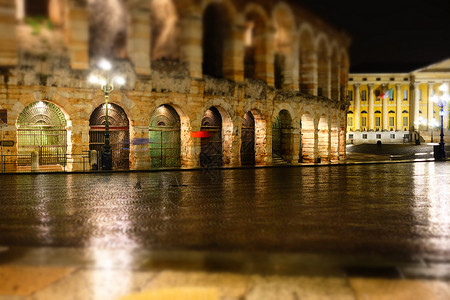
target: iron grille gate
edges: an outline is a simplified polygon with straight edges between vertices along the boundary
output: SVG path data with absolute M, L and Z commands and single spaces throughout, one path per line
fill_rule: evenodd
M 129 169 L 129 135 L 128 128 L 120 130 L 121 129 L 115 129 L 110 127 L 110 142 L 112 154 L 113 169 Z M 90 134 L 90 138 L 89 149 L 98 151 L 99 165 L 101 167 L 101 159 L 104 145 L 105 141 L 105 130 L 97 129 L 98 128 L 92 129 L 91 127 Z
M 222 120 L 221 116 L 219 112 L 216 107 L 212 107 L 206 111 L 201 123 L 201 130 L 206 131 L 210 133 L 210 137 L 201 138 L 201 144 L 200 163 L 202 167 L 209 167 L 222 166 L 223 162 L 222 157 L 223 157 L 222 140 Z
M 158 168 L 161 167 L 180 167 L 180 129 L 169 128 L 159 127 L 157 128 L 149 128 L 149 147 L 152 167 Z
M 67 124 L 65 117 L 61 110 L 57 106 L 52 103 L 44 101 L 38 101 L 30 104 L 23 109 L 17 120 L 17 129 L 18 165 L 23 166 L 27 166 L 31 165 L 31 153 L 37 151 L 39 155 L 39 165 L 53 165 L 60 164 L 64 165 L 66 163 L 67 141 L 67 132 L 65 128 Z
M 45 128 L 31 128 L 19 128 L 17 132 L 18 148 L 18 152 L 19 156 L 18 161 L 19 166 L 31 165 L 31 156 L 28 156 L 34 151 L 38 151 L 39 155 L 39 165 L 54 165 L 59 164 L 64 165 L 66 162 L 67 140 L 67 133 L 65 129 Z M 42 127 L 41 125 L 36 127 Z M 20 156 L 25 155 L 27 156 Z

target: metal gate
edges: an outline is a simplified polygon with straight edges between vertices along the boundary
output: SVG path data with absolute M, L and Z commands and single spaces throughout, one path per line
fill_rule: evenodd
M 108 114 L 110 137 L 110 142 L 112 154 L 113 169 L 129 169 L 129 151 L 130 147 L 129 130 L 129 124 L 127 116 L 124 110 L 120 106 L 110 103 L 108 107 Z M 102 104 L 93 111 L 90 120 L 89 145 L 89 150 L 97 150 L 99 159 L 101 159 L 105 140 L 105 104 Z M 100 160 L 99 165 L 100 167 L 102 165 Z
M 242 125 L 241 136 L 241 165 L 255 165 L 255 123 L 254 118 L 251 112 L 247 112 L 244 117 Z
M 202 124 L 201 129 L 203 131 L 208 131 L 211 135 L 207 137 L 201 139 L 201 144 L 200 163 L 202 167 L 207 167 L 222 166 L 222 133 L 221 135 L 222 127 L 222 119 L 219 112 L 216 108 L 212 107 L 207 111 L 206 111 L 201 124 Z
M 58 107 L 51 103 L 42 101 L 38 101 L 31 104 L 24 108 L 18 118 L 17 125 L 18 165 L 21 166 L 27 166 L 31 165 L 31 153 L 36 150 L 39 154 L 39 165 L 63 165 L 66 163 L 67 141 L 66 120 L 64 115 Z
M 150 121 L 149 134 L 149 146 L 152 168 L 169 167 L 178 167 L 181 165 L 180 158 L 180 148 L 181 144 L 180 135 L 180 119 L 176 111 L 171 107 L 167 105 L 162 105 L 156 109 Z

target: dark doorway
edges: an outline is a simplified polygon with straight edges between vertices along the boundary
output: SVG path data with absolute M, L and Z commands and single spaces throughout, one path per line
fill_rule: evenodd
M 149 133 L 149 148 L 152 168 L 171 167 L 180 167 L 180 119 L 175 109 L 168 105 L 162 105 L 157 108 L 153 114 L 150 122 Z
M 129 153 L 130 149 L 129 126 L 129 122 L 125 111 L 119 106 L 115 104 L 109 104 L 108 109 L 108 115 L 110 135 L 110 141 L 112 153 L 113 169 L 129 169 Z M 94 110 L 91 116 L 90 121 L 89 146 L 89 150 L 96 150 L 98 153 L 98 157 L 101 158 L 105 141 L 105 104 L 102 104 Z M 102 165 L 101 160 L 98 166 Z
M 219 112 L 215 107 L 211 107 L 210 109 L 206 111 L 202 120 L 201 125 L 201 130 L 209 133 L 208 137 L 201 138 L 201 144 L 200 163 L 202 167 L 209 167 L 222 166 L 222 124 L 222 120 L 221 116 Z
M 213 3 L 206 8 L 203 17 L 203 61 L 202 66 L 203 74 L 219 78 L 223 78 L 224 45 L 228 36 L 229 27 L 229 23 L 224 12 L 225 10 L 221 4 Z
M 244 117 L 242 125 L 241 134 L 241 165 L 255 165 L 255 121 L 252 112 L 247 112 Z

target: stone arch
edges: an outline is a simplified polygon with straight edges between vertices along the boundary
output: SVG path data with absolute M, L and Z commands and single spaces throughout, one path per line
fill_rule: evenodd
M 151 19 L 151 59 L 154 60 L 166 59 L 173 60 L 179 59 L 180 55 L 179 51 L 180 49 L 180 38 L 179 17 L 176 5 L 174 4 L 172 0 L 152 0 L 150 5 Z
M 280 110 L 272 124 L 272 156 L 274 163 L 278 163 L 276 161 L 281 159 L 286 162 L 291 163 L 293 158 L 293 136 L 292 119 L 291 115 L 287 109 Z
M 300 158 L 301 162 L 314 162 L 316 156 L 315 145 L 315 131 L 314 118 L 312 114 L 308 112 L 302 114 L 300 123 L 301 129 L 300 144 L 301 142 L 300 153 Z
M 317 96 L 323 96 L 329 98 L 330 96 L 330 75 L 329 60 L 329 56 L 327 44 L 327 41 L 324 36 L 320 36 L 322 37 L 317 39 L 317 47 L 316 45 L 317 53 L 317 58 L 318 66 L 317 71 L 318 85 Z
M 253 3 L 246 6 L 245 13 L 244 54 L 244 78 L 266 80 L 267 74 L 267 59 L 268 47 L 266 38 L 269 22 L 267 14 L 261 6 Z
M 242 123 L 241 134 L 241 150 L 240 148 L 241 165 L 255 165 L 255 153 L 256 155 L 255 146 L 255 119 L 251 111 L 247 111 L 244 115 Z
M 126 49 L 127 39 L 127 24 L 128 16 L 126 7 L 123 0 L 93 0 L 88 1 L 89 19 L 89 56 L 95 60 L 96 60 L 102 57 L 111 59 L 118 58 L 125 58 L 127 55 Z M 107 28 L 108 34 L 105 34 L 105 28 Z
M 341 50 L 340 58 L 339 81 L 340 98 L 338 98 L 342 101 L 346 101 L 348 83 L 349 65 L 349 59 L 348 54 L 345 50 Z
M 294 14 L 291 9 L 286 3 L 280 2 L 274 8 L 272 13 L 275 27 L 274 46 L 275 53 L 274 54 L 274 73 L 275 87 L 280 89 L 283 88 L 293 88 L 294 80 L 293 70 L 294 60 L 293 55 L 296 37 L 295 36 L 295 30 L 296 26 Z
M 220 78 L 224 78 L 228 75 L 228 68 L 233 65 L 232 60 L 232 46 L 232 13 L 233 9 L 230 8 L 231 4 L 223 2 L 208 1 L 204 7 L 203 14 L 203 39 L 202 37 L 203 48 L 202 71 L 204 75 Z
M 110 140 L 112 155 L 112 165 L 113 169 L 129 169 L 130 165 L 130 128 L 129 124 L 130 122 L 124 109 L 117 104 L 109 102 L 108 107 L 108 120 L 110 135 Z M 101 154 L 104 150 L 103 147 L 105 143 L 106 106 L 106 104 L 104 103 L 96 107 L 92 113 L 89 120 L 90 129 L 89 134 L 89 150 L 95 150 L 99 153 L 98 157 L 101 158 Z
M 183 103 L 179 103 L 178 101 L 167 101 L 167 99 L 160 99 L 157 101 L 155 101 L 155 105 L 151 111 L 155 111 L 158 107 L 163 106 L 170 106 L 175 112 L 178 116 L 180 120 L 180 148 L 181 146 L 180 155 L 180 162 L 181 166 L 187 166 L 192 164 L 191 152 L 193 145 L 193 139 L 190 135 L 192 126 L 190 117 L 189 116 L 182 107 Z
M 330 85 L 331 83 L 331 99 L 335 100 L 339 100 L 339 88 L 340 80 L 339 82 L 340 68 L 340 64 L 339 55 L 336 44 L 333 44 L 331 55 L 331 68 L 330 72 L 331 78 Z
M 315 47 L 314 43 L 313 34 L 311 27 L 304 25 L 301 29 L 299 33 L 299 88 L 301 92 L 303 92 L 314 95 L 316 87 L 315 80 L 316 65 L 315 54 Z
M 339 127 L 338 120 L 337 116 L 333 115 L 331 118 L 331 128 L 330 139 L 331 161 L 335 161 L 339 160 L 339 151 L 340 147 L 339 140 Z
M 65 166 L 67 162 L 66 154 L 71 150 L 69 146 L 71 133 L 68 129 L 69 122 L 64 111 L 58 106 L 53 103 L 46 101 L 34 101 L 23 108 L 16 120 L 17 136 L 17 152 L 19 156 L 18 161 L 18 166 L 31 166 L 31 153 L 37 150 L 39 157 L 39 165 L 58 165 Z
M 319 117 L 318 126 L 318 134 L 317 138 L 318 144 L 318 156 L 320 156 L 322 162 L 328 162 L 330 158 L 329 153 L 329 125 L 327 115 L 323 114 Z
M 267 150 L 267 121 L 260 109 L 254 108 L 246 110 L 251 112 L 254 118 L 255 126 L 255 164 L 263 164 L 266 162 Z
M 180 135 L 181 127 L 181 120 L 175 109 L 169 105 L 164 104 L 157 107 L 153 112 L 150 120 L 149 129 L 149 152 L 152 168 L 171 167 L 181 167 L 181 133 Z

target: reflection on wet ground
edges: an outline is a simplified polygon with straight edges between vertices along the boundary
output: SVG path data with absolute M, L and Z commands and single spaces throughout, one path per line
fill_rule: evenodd
M 448 196 L 450 180 L 450 164 L 429 162 L 392 164 L 310 167 L 161 172 L 151 173 L 11 175 L 2 177 L 0 185 L 0 245 L 16 246 L 89 247 L 114 248 L 139 248 L 164 250 L 307 252 L 358 255 L 374 254 L 392 258 L 404 258 L 448 261 L 450 249 L 450 205 Z
M 0 299 L 28 300 L 45 299 L 187 299 L 306 299 L 450 299 L 450 205 L 448 196 L 450 179 L 449 162 L 417 162 L 410 163 L 373 164 L 221 170 L 201 170 L 133 173 L 59 174 L 11 174 L 0 177 Z

